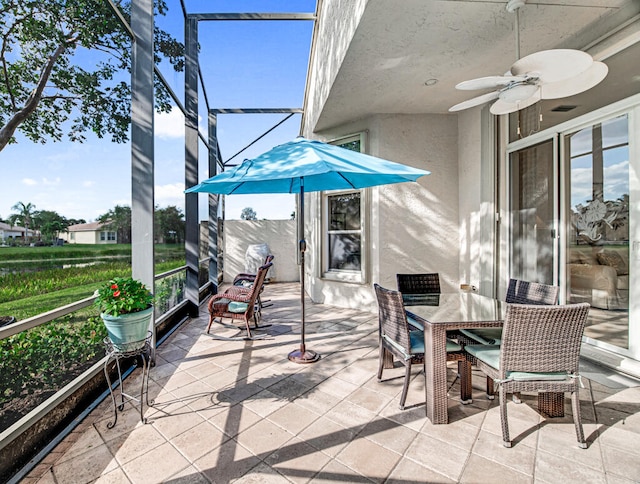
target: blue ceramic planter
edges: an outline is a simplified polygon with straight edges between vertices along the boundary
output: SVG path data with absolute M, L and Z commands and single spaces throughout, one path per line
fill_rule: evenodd
M 149 330 L 154 308 L 152 307 L 142 311 L 116 316 L 100 313 L 106 328 L 110 339 L 118 351 L 133 351 L 143 347 Z

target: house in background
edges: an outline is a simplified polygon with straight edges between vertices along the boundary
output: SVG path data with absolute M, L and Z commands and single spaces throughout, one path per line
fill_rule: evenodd
M 39 231 L 30 229 L 29 228 L 28 233 L 25 228 L 20 226 L 11 225 L 0 221 L 0 243 L 7 243 L 11 240 L 21 240 L 25 239 L 25 231 L 31 239 L 39 237 L 40 233 Z
M 372 283 L 395 288 L 395 273 L 439 272 L 443 293 L 470 287 L 485 295 L 504 297 L 509 277 L 560 285 L 562 303 L 586 301 L 592 304 L 583 353 L 640 376 L 640 180 L 640 3 L 636 0 L 543 0 L 514 0 L 501 2 L 410 0 L 395 2 L 376 0 L 322 0 L 310 66 L 301 135 L 346 146 L 377 156 L 432 172 L 416 182 L 343 192 L 308 193 L 305 200 L 308 241 L 306 286 L 313 301 L 362 309 L 376 307 Z M 492 90 L 460 91 L 455 85 L 469 79 L 503 75 L 517 59 L 546 49 L 583 50 L 609 67 L 608 75 L 600 84 L 579 94 L 541 101 L 510 114 L 492 115 L 489 100 L 465 110 L 451 113 L 449 107 Z M 335 223 L 349 213 L 349 225 Z
M 114 231 L 106 230 L 101 222 L 91 222 L 93 223 L 78 224 L 69 226 L 66 232 L 61 233 L 60 237 L 67 243 L 74 244 L 114 244 L 118 243 L 117 238 L 117 233 Z

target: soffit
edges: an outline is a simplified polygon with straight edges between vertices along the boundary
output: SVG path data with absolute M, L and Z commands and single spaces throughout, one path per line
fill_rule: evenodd
M 516 59 L 515 13 L 506 12 L 506 2 L 487 1 L 427 0 L 370 0 L 331 88 L 315 129 L 319 131 L 376 113 L 447 113 L 450 106 L 487 91 L 458 91 L 453 87 L 461 81 L 478 77 L 504 74 Z M 584 49 L 627 19 L 640 12 L 640 2 L 636 0 L 529 0 L 520 11 L 520 57 L 542 50 L 556 48 Z M 621 63 L 618 68 L 636 70 L 640 62 Z M 637 81 L 635 85 L 616 86 L 623 91 L 638 92 Z M 439 81 L 433 86 L 427 87 L 424 82 L 433 78 Z M 618 73 L 612 72 L 606 81 L 610 82 Z M 626 78 L 634 78 L 627 72 Z

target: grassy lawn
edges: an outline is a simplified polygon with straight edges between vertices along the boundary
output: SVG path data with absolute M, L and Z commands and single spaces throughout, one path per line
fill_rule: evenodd
M 96 309 L 93 305 L 0 341 L 0 431 L 5 429 L 105 355 L 103 341 L 106 331 Z M 0 273 L 0 316 L 13 316 L 19 321 L 91 296 L 98 287 L 114 277 L 131 275 L 130 245 L 73 245 L 61 247 L 0 247 L 0 267 L 8 273 Z M 161 273 L 184 265 L 184 247 L 163 245 L 155 248 L 155 272 Z M 171 280 L 164 280 L 156 285 L 156 296 L 160 298 L 170 292 Z M 61 260 L 73 266 L 61 268 Z M 92 264 L 73 267 L 74 263 Z M 38 270 L 27 271 L 36 266 Z
M 131 276 L 130 254 L 131 246 L 127 244 L 115 244 L 113 245 L 73 245 L 61 247 L 18 247 L 0 248 L 0 267 L 11 268 L 23 268 L 27 261 L 36 265 L 38 261 L 49 262 L 64 259 L 65 263 L 96 261 L 103 261 L 90 266 L 61 268 L 55 267 L 35 272 L 16 272 L 0 275 L 0 316 L 14 316 L 18 321 L 88 297 L 103 283 L 116 276 Z M 184 265 L 184 250 L 183 246 L 167 245 L 157 245 L 156 250 L 156 273 L 161 273 Z M 106 256 L 121 256 L 121 259 L 101 259 Z

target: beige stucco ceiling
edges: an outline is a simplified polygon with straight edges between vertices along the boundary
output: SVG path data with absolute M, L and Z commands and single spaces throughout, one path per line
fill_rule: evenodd
M 315 129 L 321 130 L 376 113 L 447 113 L 450 106 L 487 91 L 458 91 L 453 87 L 461 81 L 483 76 L 504 74 L 516 59 L 515 14 L 506 10 L 507 1 L 459 0 L 369 0 L 341 67 L 332 85 Z M 597 42 L 608 36 L 611 31 L 640 14 L 640 0 L 529 0 L 520 11 L 520 48 L 522 56 L 545 49 L 566 48 L 587 50 L 611 65 L 607 83 L 615 82 L 616 96 L 640 92 L 640 43 L 625 53 L 625 60 L 616 62 L 610 51 L 605 52 Z M 581 96 L 573 96 L 571 104 L 580 104 L 580 110 L 558 116 L 575 116 L 578 111 L 589 111 L 600 97 L 592 90 Z M 546 109 L 565 103 L 565 99 L 545 102 Z M 599 88 L 611 98 L 610 87 L 604 83 Z M 433 87 L 424 85 L 429 78 L 439 80 Z

